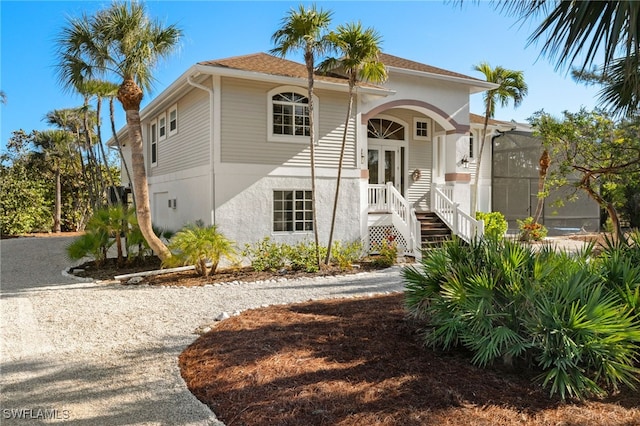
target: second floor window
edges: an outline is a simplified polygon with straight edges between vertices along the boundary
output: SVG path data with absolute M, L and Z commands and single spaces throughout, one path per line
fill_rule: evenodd
M 272 97 L 273 109 L 273 135 L 310 136 L 309 101 L 307 97 L 294 92 L 285 92 L 276 94 Z

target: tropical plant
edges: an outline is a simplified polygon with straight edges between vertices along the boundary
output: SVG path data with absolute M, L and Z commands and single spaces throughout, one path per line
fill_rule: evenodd
M 324 256 L 327 250 L 325 246 L 318 247 L 312 242 L 303 241 L 293 245 L 283 245 L 283 252 L 286 260 L 286 264 L 292 271 L 304 271 L 310 273 L 319 271 L 319 265 L 317 261 L 317 254 Z
M 616 238 L 620 237 L 622 231 L 616 205 L 616 200 L 612 196 L 620 186 L 625 186 L 629 176 L 640 174 L 640 140 L 637 136 L 640 132 L 640 120 L 636 118 L 617 122 L 605 112 L 600 110 L 588 111 L 584 108 L 576 113 L 565 111 L 561 119 L 554 117 L 543 111 L 536 112 L 530 120 L 536 135 L 540 136 L 555 165 L 548 177 L 548 186 L 553 187 L 572 185 L 578 190 L 584 191 L 606 211 L 613 224 L 613 231 Z M 576 177 L 578 180 L 569 181 L 568 177 Z
M 547 228 L 543 225 L 539 223 L 535 222 L 533 217 L 528 217 L 523 220 L 517 220 L 519 228 L 518 240 L 526 242 L 535 241 L 541 241 L 547 236 L 548 232 Z
M 634 0 L 616 1 L 534 1 L 512 1 L 502 0 L 503 9 L 519 17 L 523 21 L 545 17 L 530 36 L 530 43 L 542 42 L 542 54 L 557 60 L 557 68 L 578 63 L 577 71 L 583 72 L 593 64 L 600 64 L 600 73 L 604 78 L 604 87 L 600 94 L 600 101 L 609 106 L 614 113 L 621 113 L 631 116 L 638 110 L 640 81 L 638 75 L 640 57 L 639 50 L 640 31 L 635 23 L 640 16 L 640 4 Z
M 54 210 L 54 222 L 53 231 L 57 233 L 61 232 L 62 202 L 62 186 L 61 182 L 62 168 L 62 164 L 67 154 L 70 141 L 69 135 L 66 131 L 60 130 L 49 130 L 35 133 L 34 143 L 46 160 L 53 163 L 55 187 Z
M 331 253 L 331 258 L 333 263 L 337 264 L 340 269 L 344 270 L 351 269 L 354 263 L 362 259 L 364 252 L 364 247 L 362 242 L 358 240 L 352 241 L 354 242 L 344 244 L 339 241 L 334 241 Z
M 489 238 L 503 238 L 508 228 L 508 224 L 504 216 L 501 212 L 490 212 L 486 213 L 482 212 L 476 212 L 476 219 L 484 221 L 484 235 Z
M 277 271 L 281 269 L 285 266 L 285 257 L 283 245 L 274 242 L 268 237 L 266 237 L 261 240 L 253 244 L 245 244 L 245 248 L 242 253 L 242 255 L 249 258 L 252 267 L 257 271 Z
M 174 266 L 193 265 L 197 273 L 202 276 L 209 276 L 215 273 L 219 264 L 222 259 L 235 260 L 237 252 L 233 242 L 228 239 L 218 231 L 216 225 L 206 226 L 192 225 L 188 225 L 173 236 L 168 246 L 173 255 L 163 261 L 163 266 Z
M 389 267 L 395 264 L 397 260 L 398 252 L 397 242 L 394 240 L 389 238 L 385 238 L 379 243 L 372 246 L 371 251 L 376 254 L 372 258 L 372 262 L 374 266 L 381 267 Z
M 528 92 L 528 87 L 524 79 L 524 73 L 520 71 L 509 70 L 500 66 L 493 68 L 486 62 L 482 62 L 474 67 L 475 70 L 481 72 L 485 77 L 487 82 L 493 83 L 498 86 L 483 93 L 484 108 L 485 107 L 483 128 L 477 160 L 476 170 L 473 189 L 471 210 L 472 214 L 476 211 L 479 192 L 478 186 L 481 167 L 481 163 L 487 134 L 488 120 L 494 117 L 496 105 L 507 106 L 509 101 L 513 101 L 515 107 L 519 106 Z
M 320 250 L 317 222 L 317 204 L 315 174 L 315 142 L 314 97 L 314 79 L 315 57 L 327 51 L 331 47 L 325 33 L 331 21 L 331 13 L 318 8 L 314 5 L 308 9 L 300 5 L 297 10 L 292 8 L 282 20 L 282 26 L 272 35 L 272 41 L 276 46 L 270 52 L 283 57 L 294 51 L 302 50 L 307 71 L 308 91 L 308 102 L 310 150 L 310 160 L 312 195 L 313 230 L 318 268 L 320 267 Z
M 358 81 L 382 82 L 388 77 L 384 64 L 377 59 L 380 52 L 381 36 L 372 28 L 363 29 L 360 22 L 338 26 L 335 32 L 329 34 L 328 39 L 341 54 L 341 58 L 328 58 L 320 64 L 319 69 L 327 71 L 336 69 L 347 74 L 349 87 L 349 95 L 347 111 L 343 130 L 342 141 L 339 159 L 338 170 L 329 236 L 327 253 L 325 259 L 325 264 L 328 264 L 331 257 L 332 246 L 342 173 L 347 137 L 352 110 L 354 95 L 354 89 Z
M 402 270 L 406 285 L 406 306 L 411 315 L 425 322 L 425 340 L 428 344 L 445 349 L 461 346 L 471 351 L 473 362 L 482 366 L 501 361 L 507 364 L 516 364 L 540 371 L 537 379 L 555 395 L 581 398 L 592 395 L 600 395 L 621 385 L 633 387 L 640 381 L 636 364 L 640 355 L 640 321 L 621 295 L 619 288 L 610 283 L 604 268 L 592 259 L 592 245 L 576 254 L 556 251 L 547 246 L 535 250 L 530 246 L 506 239 L 479 239 L 467 244 L 455 239 L 440 247 L 425 252 L 420 264 Z M 627 273 L 627 284 L 633 274 Z
M 137 215 L 140 228 L 146 240 L 162 260 L 166 259 L 172 255 L 164 243 L 155 235 L 152 228 L 146 172 L 145 168 L 140 117 L 140 106 L 144 91 L 150 88 L 152 80 L 152 69 L 160 59 L 167 56 L 173 52 L 181 36 L 181 31 L 174 25 L 164 27 L 148 17 L 144 5 L 138 2 L 122 3 L 115 2 L 108 8 L 98 11 L 95 15 L 69 19 L 58 39 L 58 67 L 61 84 L 72 89 L 80 86 L 88 80 L 103 77 L 115 77 L 121 79 L 117 97 L 125 110 L 131 150 Z

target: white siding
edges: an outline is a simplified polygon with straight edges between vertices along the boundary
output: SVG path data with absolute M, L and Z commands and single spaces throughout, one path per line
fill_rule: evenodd
M 308 166 L 310 153 L 308 143 L 267 142 L 267 124 L 268 104 L 267 93 L 278 85 L 223 77 L 221 95 L 222 110 L 221 145 L 221 161 L 227 163 L 259 164 L 297 166 Z M 348 94 L 338 94 L 316 89 L 315 94 L 318 98 L 319 121 L 317 128 L 319 141 L 315 149 L 317 167 L 337 167 L 348 98 Z M 345 167 L 355 168 L 355 137 L 352 122 L 348 136 L 345 163 Z
M 156 167 L 149 168 L 148 172 L 149 176 L 158 176 L 203 165 L 209 164 L 210 158 L 209 144 L 210 140 L 209 110 L 209 96 L 207 92 L 197 89 L 190 91 L 177 102 L 178 110 L 178 130 L 177 134 L 169 136 L 165 139 L 158 142 L 158 162 Z M 169 109 L 167 108 L 167 119 Z

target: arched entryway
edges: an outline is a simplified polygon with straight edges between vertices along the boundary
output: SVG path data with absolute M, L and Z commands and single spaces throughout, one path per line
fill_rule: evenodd
M 369 185 L 392 183 L 401 194 L 406 195 L 406 159 L 408 142 L 407 137 L 407 124 L 391 117 L 378 117 L 367 120 Z

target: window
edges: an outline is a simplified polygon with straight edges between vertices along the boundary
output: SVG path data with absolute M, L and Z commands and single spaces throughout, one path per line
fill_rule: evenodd
M 282 86 L 268 92 L 268 140 L 274 142 L 309 143 L 310 130 L 309 101 L 306 90 L 302 88 L 293 86 Z M 314 95 L 314 120 L 318 124 L 318 98 Z
M 151 124 L 149 128 L 150 138 L 149 136 L 150 144 L 150 156 L 151 166 L 156 166 L 157 164 L 157 124 L 154 120 Z
M 429 121 L 425 119 L 421 118 L 414 118 L 414 139 L 419 140 L 430 140 L 429 127 Z
M 277 190 L 273 192 L 273 232 L 313 231 L 313 215 L 311 191 L 305 190 Z
M 468 158 L 471 159 L 475 158 L 474 157 L 474 136 L 473 132 L 471 132 L 469 138 Z
M 392 140 L 405 140 L 405 135 L 404 126 L 401 124 L 387 119 L 376 118 L 368 120 L 368 138 Z
M 165 139 L 166 139 L 166 117 L 164 114 L 158 118 L 158 140 L 161 141 Z
M 178 120 L 177 105 L 174 105 L 169 111 L 169 136 L 171 136 L 177 134 L 178 130 L 177 122 Z
M 277 94 L 272 97 L 273 107 L 273 135 L 285 135 L 306 136 L 310 136 L 309 103 L 308 98 L 297 93 L 291 92 Z

